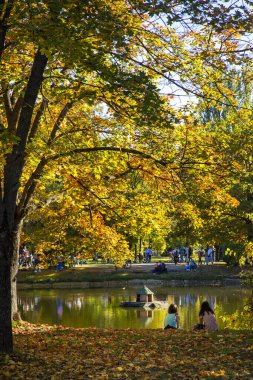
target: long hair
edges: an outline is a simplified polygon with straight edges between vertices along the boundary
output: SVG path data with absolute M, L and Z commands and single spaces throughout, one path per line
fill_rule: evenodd
M 177 305 L 175 304 L 171 304 L 168 309 L 168 314 L 177 314 L 178 308 L 177 310 Z
M 214 312 L 210 306 L 208 302 L 209 301 L 204 301 L 201 305 L 201 310 L 200 308 L 199 316 L 203 316 L 204 314 L 204 312 L 210 313 L 214 314 Z

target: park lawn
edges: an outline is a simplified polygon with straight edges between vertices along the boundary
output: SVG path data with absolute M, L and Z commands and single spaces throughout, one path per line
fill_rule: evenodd
M 75 329 L 71 328 L 21 323 L 14 328 L 14 344 L 15 352 L 8 356 L 0 355 L 0 380 L 10 379 L 14 380 L 23 379 L 35 380 L 44 379 L 54 380 L 123 379 L 162 380 L 173 379 L 197 379 L 201 380 L 210 379 L 236 379 L 241 380 L 253 378 L 253 331 L 222 331 L 215 333 L 157 329 L 153 330 L 139 330 L 125 329 L 119 330 L 90 328 L 86 329 Z
M 148 271 L 139 269 L 137 270 L 133 268 L 119 269 L 116 271 L 113 265 L 108 265 L 102 266 L 96 265 L 65 269 L 59 272 L 55 272 L 53 269 L 43 270 L 41 272 L 35 273 L 31 270 L 20 270 L 18 274 L 18 283 L 44 283 L 67 282 L 80 282 L 119 281 L 127 281 L 133 279 L 151 279 L 174 280 L 188 280 L 211 281 L 221 280 L 225 278 L 240 278 L 241 272 L 245 273 L 245 269 L 238 266 L 235 267 L 217 264 L 218 265 L 210 266 L 201 265 L 196 271 L 187 272 L 183 269 L 183 265 L 179 266 L 177 270 L 172 270 L 162 274 L 153 274 L 151 271 L 151 266 Z M 246 269 L 248 273 L 253 273 L 253 268 L 251 267 Z

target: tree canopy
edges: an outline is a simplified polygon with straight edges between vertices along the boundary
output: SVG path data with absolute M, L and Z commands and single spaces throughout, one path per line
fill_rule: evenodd
M 4 305 L 0 316 L 0 351 L 12 350 L 11 335 L 11 314 L 16 313 L 15 296 L 18 251 L 23 223 L 36 248 L 42 251 L 66 249 L 70 252 L 79 248 L 91 255 L 97 251 L 121 264 L 131 255 L 128 244 L 131 239 L 147 239 L 151 236 L 161 239 L 173 231 L 190 239 L 193 243 L 208 240 L 221 243 L 226 234 L 229 238 L 246 246 L 252 239 L 252 210 L 251 93 L 252 76 L 251 63 L 252 47 L 250 41 L 252 14 L 251 1 L 228 3 L 213 1 L 113 1 L 101 0 L 91 1 L 69 0 L 37 1 L 5 0 L 0 3 L 0 63 L 1 67 L 0 136 L 0 301 Z M 248 99 L 243 94 L 247 84 Z

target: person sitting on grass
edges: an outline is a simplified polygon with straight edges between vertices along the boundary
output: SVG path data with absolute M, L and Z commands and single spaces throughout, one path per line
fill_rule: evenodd
M 185 268 L 186 271 L 190 271 L 190 265 L 188 261 L 186 261 Z
M 192 259 L 191 259 L 189 263 L 189 267 L 190 271 L 192 270 L 196 270 L 197 269 L 197 265 L 195 261 Z
M 167 272 L 167 269 L 165 263 L 161 261 L 157 262 L 153 271 L 151 272 L 155 273 L 158 273 Z
M 164 324 L 164 329 L 175 329 L 179 328 L 179 323 L 180 319 L 178 313 L 178 309 L 176 304 L 171 304 L 168 309 L 168 312 L 165 317 Z
M 61 256 L 58 256 L 58 261 L 57 265 L 55 269 L 55 272 L 61 271 L 61 270 L 65 269 L 65 262 L 63 261 Z
M 194 326 L 194 329 L 195 331 L 204 329 L 211 332 L 218 331 L 218 327 L 216 318 L 214 312 L 210 306 L 208 302 L 209 301 L 204 301 L 201 305 L 200 311 L 199 314 L 199 323 Z

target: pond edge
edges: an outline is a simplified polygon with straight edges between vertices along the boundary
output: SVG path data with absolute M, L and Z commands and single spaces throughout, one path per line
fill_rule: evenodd
M 169 287 L 185 287 L 210 286 L 214 287 L 231 286 L 241 286 L 245 287 L 241 279 L 229 278 L 225 278 L 221 280 L 168 280 L 146 279 L 135 279 L 124 281 L 115 281 L 81 282 L 58 282 L 48 283 L 44 282 L 38 283 L 17 283 L 18 290 L 33 289 L 64 289 L 105 288 L 113 288 L 128 287 L 133 288 L 144 285 L 154 286 Z

